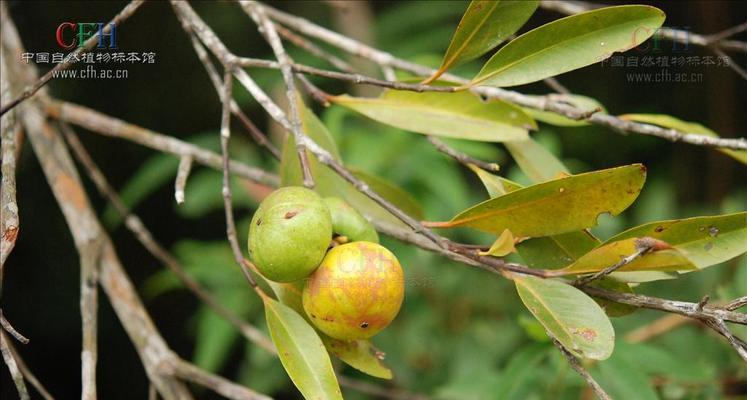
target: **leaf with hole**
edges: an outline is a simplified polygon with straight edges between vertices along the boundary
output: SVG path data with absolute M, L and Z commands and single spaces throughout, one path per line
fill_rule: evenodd
M 424 134 L 461 139 L 492 142 L 503 142 L 528 139 L 527 129 L 536 129 L 536 123 L 520 108 L 509 103 L 498 100 L 484 101 L 474 94 L 467 91 L 449 93 L 437 92 L 426 92 L 420 93 L 408 91 L 386 90 L 379 98 L 367 98 L 351 97 L 347 95 L 335 96 L 329 99 L 334 103 L 356 111 L 376 121 L 408 131 Z
M 281 361 L 286 371 L 295 385 L 306 399 L 342 399 L 342 395 L 327 351 L 316 332 L 305 319 L 292 309 L 268 297 L 264 297 L 266 318 L 271 337 L 277 349 Z
M 473 0 L 469 5 L 457 27 L 439 69 L 427 82 L 433 81 L 449 69 L 479 57 L 494 48 L 518 30 L 526 22 L 536 9 L 539 2 L 535 0 L 487 0 Z
M 747 252 L 747 212 L 741 212 L 730 214 L 698 217 L 683 219 L 653 222 L 632 228 L 609 239 L 602 246 L 636 237 L 649 237 L 666 242 L 686 259 L 694 267 L 684 266 L 678 271 L 683 272 L 695 269 L 701 269 L 727 261 Z
M 554 337 L 566 348 L 577 356 L 599 360 L 603 360 L 611 356 L 614 346 L 615 334 L 612 326 L 608 318 L 600 306 L 592 299 L 584 293 L 574 287 L 556 280 L 538 278 L 531 276 L 514 276 L 514 281 L 521 300 L 528 309 L 547 330 Z
M 645 181 L 646 171 L 641 163 L 571 176 L 530 186 L 478 204 L 455 216 L 450 222 L 428 222 L 427 225 L 438 228 L 469 227 L 499 235 L 504 229 L 508 229 L 517 237 L 535 237 L 555 235 L 587 228 L 595 225 L 599 215 L 603 213 L 618 214 L 627 208 L 637 197 Z
M 530 31 L 516 38 L 496 52 L 473 79 L 470 85 L 488 85 L 502 87 L 521 85 L 537 81 L 599 62 L 610 57 L 614 52 L 621 52 L 636 47 L 654 34 L 664 21 L 665 17 L 664 13 L 656 7 L 637 5 L 606 7 L 559 19 Z

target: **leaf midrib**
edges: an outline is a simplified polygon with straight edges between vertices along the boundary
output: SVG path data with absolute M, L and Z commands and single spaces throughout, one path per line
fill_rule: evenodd
M 461 46 L 457 49 L 449 59 L 445 59 L 440 69 L 445 71 L 446 70 L 453 65 L 455 60 L 459 55 L 463 53 L 464 49 L 469 43 L 490 17 L 496 9 L 500 3 L 500 1 L 496 1 L 492 3 L 493 5 L 489 12 L 486 12 L 484 17 L 473 31 L 465 40 Z M 449 53 L 447 48 L 447 54 Z

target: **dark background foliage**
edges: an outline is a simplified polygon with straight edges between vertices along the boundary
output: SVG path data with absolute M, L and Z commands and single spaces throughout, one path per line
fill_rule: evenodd
M 408 299 L 399 320 L 375 342 L 388 353 L 397 386 L 445 398 L 502 398 L 496 393 L 511 393 L 512 398 L 577 398 L 582 385 L 547 343 L 524 332 L 536 329 L 508 283 L 388 240 L 409 271 Z M 22 355 L 52 393 L 62 400 L 80 396 L 80 317 L 78 305 L 78 257 L 62 216 L 29 145 L 25 145 L 17 168 L 21 226 L 19 240 L 7 264 L 2 302 L 5 314 L 32 343 L 19 347 Z M 218 98 L 168 3 L 153 0 L 117 29 L 121 51 L 156 51 L 156 64 L 131 66 L 128 80 L 59 79 L 48 85 L 53 95 L 188 141 L 200 134 L 200 141 L 216 148 L 220 109 Z M 747 204 L 747 167 L 712 150 L 635 135 L 624 136 L 599 127 L 543 128 L 534 136 L 566 162 L 573 173 L 637 162 L 648 166 L 649 179 L 638 203 L 619 218 L 603 220 L 596 232 L 603 237 L 644 221 L 740 210 Z M 81 138 L 114 185 L 139 200 L 134 208 L 161 242 L 176 252 L 193 274 L 220 296 L 221 301 L 260 326 L 264 326 L 258 302 L 237 277 L 224 238 L 218 173 L 196 167 L 187 188 L 187 204 L 178 211 L 173 199 L 172 179 L 177 160 L 129 143 L 81 131 Z M 89 185 L 92 202 L 104 216 L 120 256 L 162 334 L 177 354 L 279 398 L 299 398 L 277 361 L 244 342 L 185 292 L 120 224 Z M 638 346 L 624 343 L 625 333 L 662 316 L 644 311 L 614 321 L 618 334 L 618 355 L 593 370 L 618 398 L 646 398 L 650 393 L 665 398 L 719 398 L 747 394 L 747 371 L 724 342 L 692 323 Z M 407 134 L 353 116 L 340 109 L 315 108 L 338 140 L 346 161 L 387 178 L 408 190 L 422 204 L 429 219 L 442 219 L 486 196 L 472 173 L 434 151 L 422 136 Z M 702 73 L 702 83 L 632 83 L 625 76 L 645 69 L 596 65 L 558 77 L 572 92 L 597 98 L 612 113 L 663 113 L 702 123 L 727 137 L 745 136 L 747 83 L 725 66 L 673 67 L 672 72 Z M 399 56 L 436 66 L 467 2 L 388 1 L 341 5 L 310 1 L 277 3 L 279 7 L 370 42 Z M 57 52 L 54 31 L 62 21 L 107 21 L 126 4 L 121 1 L 9 1 L 8 7 L 29 52 Z M 134 350 L 106 299 L 101 295 L 98 382 L 102 399 L 145 398 L 148 382 Z M 679 280 L 645 284 L 639 291 L 693 302 L 708 294 L 717 299 L 747 293 L 747 263 L 744 257 Z M 644 2 L 664 9 L 668 26 L 708 34 L 746 21 L 747 3 L 734 1 Z M 268 58 L 272 56 L 248 17 L 228 2 L 194 2 L 194 7 L 236 54 Z M 236 156 L 253 165 L 274 169 L 278 164 L 252 144 L 236 123 L 233 144 Z M 499 162 L 510 177 L 521 180 L 521 174 L 498 144 L 453 143 L 474 155 Z M 709 51 L 693 47 L 679 52 L 663 41 L 658 52 L 633 50 L 625 56 L 666 55 L 705 56 Z M 278 135 L 256 103 L 239 90 L 239 104 L 263 128 Z M 256 204 L 252 188 L 237 199 L 238 218 L 244 226 Z M 267 90 L 279 90 L 279 73 L 258 70 L 253 74 Z M 541 8 L 522 31 L 560 16 Z M 16 397 L 7 370 L 0 373 L 2 399 Z M 326 90 L 336 94 L 353 89 L 339 82 L 316 80 Z M 290 52 L 299 61 L 329 68 L 294 47 Z M 549 91 L 541 83 L 517 89 L 531 94 Z M 456 70 L 466 74 L 475 73 L 479 61 Z M 465 233 L 463 239 L 486 241 L 484 236 Z M 744 55 L 735 60 L 747 66 Z

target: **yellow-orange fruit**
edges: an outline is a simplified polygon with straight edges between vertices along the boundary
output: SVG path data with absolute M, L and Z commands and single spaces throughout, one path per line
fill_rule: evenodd
M 353 340 L 369 338 L 385 328 L 397 316 L 404 297 L 404 277 L 402 269 L 396 257 L 388 250 L 379 244 L 361 241 L 341 245 L 330 250 L 314 273 L 309 277 L 304 288 L 302 298 L 304 310 L 317 328 L 331 337 L 342 340 Z

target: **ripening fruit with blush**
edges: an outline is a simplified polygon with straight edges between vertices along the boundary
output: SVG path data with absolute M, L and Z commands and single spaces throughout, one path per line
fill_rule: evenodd
M 330 213 L 322 198 L 311 190 L 301 187 L 285 187 L 275 191 L 262 201 L 251 221 L 248 245 L 251 256 L 260 273 L 268 279 L 278 282 L 290 282 L 305 278 L 321 263 L 332 237 L 332 225 Z
M 385 328 L 396 316 L 400 309 L 404 296 L 404 278 L 402 269 L 396 257 L 388 250 L 379 244 L 360 241 L 337 246 L 329 251 L 320 265 L 307 281 L 302 294 L 302 301 L 305 312 L 315 326 L 330 337 L 341 340 L 355 340 L 369 338 Z
M 359 241 L 366 241 L 375 243 L 379 243 L 379 238 L 378 234 L 371 223 L 353 207 L 342 199 L 335 197 L 328 197 L 323 200 L 331 212 L 333 232 L 339 235 L 347 237 L 348 241 L 352 242 Z

